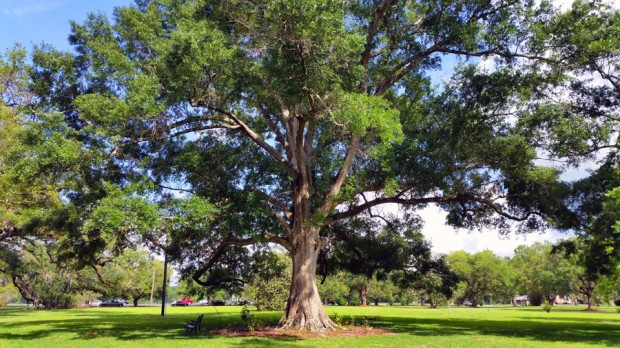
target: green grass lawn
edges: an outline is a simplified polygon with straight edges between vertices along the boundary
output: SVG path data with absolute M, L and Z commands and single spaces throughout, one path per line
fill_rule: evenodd
M 436 309 L 404 306 L 354 307 L 326 307 L 332 318 L 336 313 L 346 321 L 353 316 L 357 323 L 362 323 L 364 316 L 372 327 L 379 327 L 393 331 L 391 335 L 363 337 L 341 337 L 306 339 L 285 338 L 226 337 L 205 333 L 209 329 L 239 323 L 241 307 L 218 307 L 219 316 L 211 306 L 203 307 L 168 307 L 166 319 L 159 317 L 159 307 L 96 308 L 69 310 L 54 310 L 0 309 L 0 347 L 84 347 L 88 348 L 105 347 L 260 347 L 267 346 L 290 347 L 433 347 L 437 348 L 462 347 L 620 347 L 620 314 L 613 307 L 599 308 L 599 312 L 593 313 L 583 312 L 583 307 L 557 306 L 548 314 L 539 307 L 484 307 L 475 309 L 459 307 Z M 184 335 L 183 324 L 202 313 L 206 314 L 203 323 L 203 336 L 193 337 Z M 256 316 L 269 323 L 276 323 L 281 313 L 256 313 Z

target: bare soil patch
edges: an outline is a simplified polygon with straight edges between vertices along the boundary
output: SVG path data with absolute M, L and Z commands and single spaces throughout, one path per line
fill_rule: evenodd
M 319 332 L 312 332 L 300 330 L 282 329 L 275 327 L 266 327 L 260 330 L 249 331 L 246 326 L 235 325 L 224 328 L 214 329 L 209 332 L 211 333 L 224 336 L 235 337 L 256 337 L 279 338 L 295 338 L 300 339 L 315 338 L 338 337 L 354 337 L 371 336 L 393 334 L 393 332 L 386 330 L 372 327 L 352 326 L 342 326 L 338 329 Z

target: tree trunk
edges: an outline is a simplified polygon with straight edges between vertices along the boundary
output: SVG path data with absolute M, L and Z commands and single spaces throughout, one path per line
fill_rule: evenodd
M 592 293 L 590 293 L 586 295 L 588 306 L 587 311 L 594 311 L 593 306 L 593 302 Z
M 138 307 L 138 304 L 139 298 L 135 297 L 133 299 L 133 305 L 134 307 Z
M 360 305 L 363 306 L 367 306 L 368 302 L 367 304 L 368 287 L 367 284 L 364 284 L 360 290 L 360 301 L 361 301 Z
M 292 328 L 296 329 L 314 331 L 320 331 L 338 327 L 331 320 L 325 312 L 320 299 L 316 283 L 316 271 L 317 259 L 321 245 L 321 241 L 319 238 L 318 229 L 307 229 L 296 235 L 298 236 L 291 246 L 291 251 L 293 262 L 293 272 L 289 298 L 287 302 L 286 309 L 279 323 L 280 327 L 288 329 Z
M 374 300 L 375 306 L 379 306 L 379 297 L 376 297 Z

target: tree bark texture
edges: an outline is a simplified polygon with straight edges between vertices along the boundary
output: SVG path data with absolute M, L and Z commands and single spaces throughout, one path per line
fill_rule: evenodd
M 368 290 L 368 285 L 366 284 L 364 284 L 360 290 L 360 301 L 361 301 L 360 305 L 363 306 L 367 306 L 368 304 L 367 300 Z
M 320 250 L 321 244 L 318 233 L 318 229 L 305 229 L 298 237 L 296 243 L 292 244 L 293 272 L 289 298 L 287 302 L 286 309 L 279 323 L 279 326 L 286 329 L 294 329 L 314 331 L 319 331 L 338 327 L 328 316 L 323 308 L 319 295 L 316 280 L 316 270 L 317 258 Z

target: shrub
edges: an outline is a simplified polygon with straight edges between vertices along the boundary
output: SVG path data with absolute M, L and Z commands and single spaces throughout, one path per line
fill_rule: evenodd
M 0 286 L 0 308 L 3 308 L 7 306 L 9 302 L 14 298 L 12 297 L 16 297 L 16 290 L 11 286 L 7 284 L 6 286 Z
M 545 303 L 542 308 L 544 308 L 542 309 L 548 313 L 550 312 L 552 308 L 551 304 L 547 303 Z
M 286 277 L 278 277 L 270 280 L 258 279 L 253 283 L 257 290 L 256 292 L 255 305 L 258 311 L 280 311 L 285 309 L 287 299 L 290 288 L 290 278 Z
M 345 298 L 343 297 L 341 297 L 337 299 L 336 302 L 339 306 L 346 306 L 347 304 L 347 302 Z
M 620 298 L 617 298 L 613 301 L 616 306 L 620 306 Z
M 242 309 L 240 314 L 243 321 L 247 321 L 250 316 L 252 316 L 252 314 L 248 308 L 247 305 L 244 305 Z
M 369 326 L 369 322 L 367 318 L 364 315 L 362 318 L 362 325 L 363 327 L 367 327 Z
M 241 311 L 241 317 L 243 321 L 244 321 L 249 331 L 259 330 L 263 328 L 264 324 L 263 321 L 258 318 L 256 318 L 254 314 L 250 312 L 250 310 L 246 307 L 248 306 L 244 306 Z
M 341 326 L 343 322 L 343 318 L 342 317 L 337 314 L 339 313 L 334 313 L 334 316 L 333 321 L 337 324 L 335 325 Z

